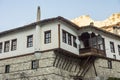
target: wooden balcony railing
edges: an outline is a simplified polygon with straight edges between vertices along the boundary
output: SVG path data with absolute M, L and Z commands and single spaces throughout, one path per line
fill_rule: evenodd
M 106 50 L 102 50 L 94 48 L 88 47 L 89 48 L 85 48 L 79 49 L 80 54 L 84 54 L 90 52 L 92 54 L 101 55 L 106 56 L 105 51 Z

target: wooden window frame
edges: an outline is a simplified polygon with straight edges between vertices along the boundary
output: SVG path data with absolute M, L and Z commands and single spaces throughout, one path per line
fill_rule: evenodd
M 66 31 L 62 30 L 62 41 L 65 43 L 67 43 L 66 34 L 68 33 Z
M 111 42 L 110 40 L 110 48 L 112 53 L 116 53 L 115 52 L 114 42 Z
M 112 69 L 112 61 L 110 60 L 108 60 L 108 69 Z
M 10 71 L 10 65 L 5 65 L 5 73 L 9 73 Z
M 76 49 L 77 47 L 76 40 L 76 36 L 73 36 L 73 45 Z
M 11 51 L 13 51 L 17 49 L 17 39 L 13 39 L 11 43 Z
M 4 52 L 9 52 L 10 45 L 10 41 L 5 41 L 4 48 Z
M 31 63 L 31 69 L 35 69 L 39 68 L 39 60 L 32 60 Z
M 77 48 L 77 45 L 75 41 L 76 40 L 76 36 L 75 36 L 68 32 L 64 30 L 62 30 L 62 42 L 67 43 L 67 44 L 72 46 L 76 48 Z
M 33 35 L 29 35 L 28 37 L 27 35 L 27 48 L 32 47 L 33 47 Z
M 49 31 L 45 31 L 44 34 L 44 43 L 46 44 L 51 43 L 51 30 L 47 30 Z
M 2 50 L 3 46 L 2 48 L 3 43 L 1 41 L 0 43 L 0 53 L 2 53 Z
M 71 45 L 72 45 L 72 36 L 69 32 L 68 34 L 68 44 Z
M 118 52 L 120 56 L 120 45 L 118 45 Z

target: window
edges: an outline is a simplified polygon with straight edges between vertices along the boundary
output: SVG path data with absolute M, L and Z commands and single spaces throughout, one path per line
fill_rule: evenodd
M 118 45 L 118 52 L 120 56 L 120 45 Z
M 9 73 L 10 69 L 10 65 L 6 65 L 5 68 L 5 73 Z
M 37 69 L 39 66 L 39 61 L 37 60 L 33 60 L 31 66 L 32 69 Z
M 51 43 L 51 31 L 49 30 L 50 31 L 45 31 L 44 36 L 44 43 L 46 44 Z
M 97 37 L 92 37 L 94 38 L 90 38 L 89 41 L 91 47 L 93 48 L 97 48 L 98 47 L 97 44 Z
M 33 45 L 33 35 L 29 35 L 31 36 L 27 36 L 27 47 L 32 47 Z
M 68 33 L 68 44 L 71 45 L 72 45 L 71 34 Z
M 13 51 L 17 49 L 17 39 L 13 39 L 15 40 L 12 40 L 11 45 L 11 51 Z
M 2 53 L 2 43 L 0 43 L 0 53 Z
M 104 38 L 103 38 L 99 35 L 95 37 L 89 39 L 90 46 L 93 48 L 99 49 L 100 50 L 104 50 Z
M 108 68 L 111 69 L 112 69 L 112 61 L 110 60 L 108 60 Z
M 104 50 L 104 38 L 103 38 L 99 35 L 98 34 L 97 39 L 98 49 L 103 50 Z
M 112 42 L 110 42 L 110 46 L 111 52 L 115 53 L 114 43 Z
M 75 41 L 76 41 L 76 37 L 74 35 L 73 37 L 73 46 L 77 48 L 77 45 Z
M 9 52 L 9 48 L 10 44 L 9 41 L 6 41 L 4 45 L 4 52 Z
M 63 42 L 73 46 L 73 47 L 77 48 L 77 45 L 75 41 L 76 40 L 76 36 L 75 36 L 64 30 L 62 30 L 62 40 Z
M 63 29 L 62 34 L 62 39 L 64 43 L 68 42 L 66 40 L 66 33 Z

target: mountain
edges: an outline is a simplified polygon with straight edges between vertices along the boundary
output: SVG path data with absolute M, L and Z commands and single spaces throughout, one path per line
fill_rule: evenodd
M 77 25 L 81 27 L 81 26 L 85 26 L 90 24 L 92 21 L 94 24 L 94 26 L 98 27 L 110 32 L 113 32 L 113 26 L 119 26 L 120 28 L 120 13 L 115 13 L 113 14 L 109 17 L 106 19 L 102 21 L 96 21 L 89 17 L 91 16 L 87 15 L 84 15 L 79 17 L 72 20 L 71 21 Z

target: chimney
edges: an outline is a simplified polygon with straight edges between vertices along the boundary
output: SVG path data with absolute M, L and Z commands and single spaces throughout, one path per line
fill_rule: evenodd
M 40 7 L 41 6 L 38 6 L 37 13 L 37 21 L 40 21 L 41 16 Z
M 90 26 L 94 26 L 94 22 L 90 22 Z
M 117 26 L 113 26 L 113 32 L 114 34 L 118 34 L 118 27 Z

